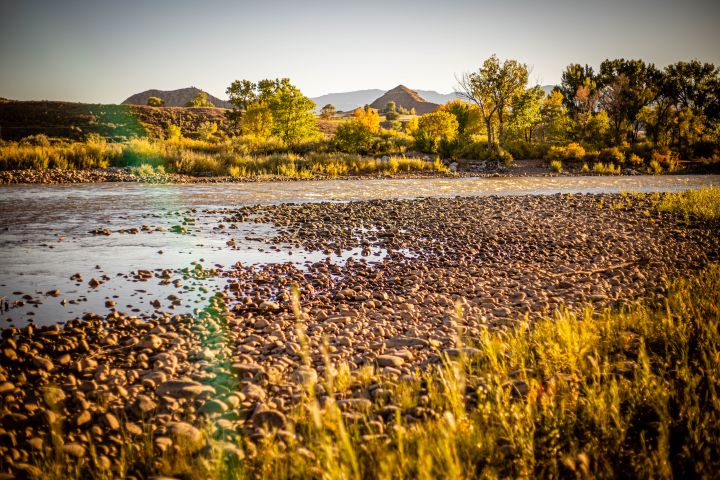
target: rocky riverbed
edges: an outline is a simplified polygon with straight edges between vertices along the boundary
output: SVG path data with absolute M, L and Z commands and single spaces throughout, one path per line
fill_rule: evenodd
M 3 329 L 0 357 L 0 474 L 39 475 L 38 458 L 61 450 L 72 462 L 93 462 L 112 469 L 127 442 L 150 438 L 157 453 L 188 443 L 201 448 L 206 436 L 218 439 L 227 455 L 243 456 L 236 444 L 242 437 L 252 444 L 271 430 L 292 436 L 288 415 L 310 386 L 322 403 L 328 396 L 320 381 L 329 370 L 374 371 L 377 381 L 341 392 L 335 398 L 348 417 L 363 415 L 381 428 L 397 415 L 420 419 L 438 414 L 418 407 L 406 411 L 389 397 L 382 383 L 415 376 L 461 354 L 473 355 L 472 340 L 486 330 L 502 332 L 565 307 L 576 310 L 589 306 L 619 309 L 643 299 L 662 299 L 668 280 L 689 274 L 719 258 L 718 225 L 684 223 L 655 211 L 649 197 L 621 195 L 557 195 L 541 196 L 392 200 L 208 209 L 220 234 L 245 221 L 274 225 L 273 248 L 298 248 L 338 253 L 359 247 L 365 256 L 342 263 L 320 261 L 301 269 L 297 264 L 227 265 L 221 272 L 224 286 L 195 314 L 178 315 L 158 304 L 154 311 L 130 314 L 115 305 L 60 325 Z M 145 282 L 168 282 L 164 271 L 147 271 Z M 458 331 L 464 339 L 462 350 L 457 343 Z M 385 256 L 369 262 L 380 249 Z M 522 381 L 513 386 L 522 394 Z

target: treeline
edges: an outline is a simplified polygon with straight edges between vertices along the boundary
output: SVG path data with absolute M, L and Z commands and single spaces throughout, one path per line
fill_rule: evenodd
M 515 158 L 547 159 L 553 169 L 615 174 L 628 169 L 657 174 L 678 169 L 682 160 L 693 160 L 720 165 L 720 72 L 715 65 L 698 61 L 679 62 L 660 69 L 641 60 L 604 60 L 597 71 L 587 65 L 571 64 L 563 71 L 561 83 L 547 94 L 539 85 L 529 85 L 527 65 L 511 59 L 503 61 L 493 55 L 477 71 L 459 76 L 457 90 L 462 99 L 446 103 L 433 112 L 419 116 L 391 102 L 381 111 L 366 106 L 355 110 L 350 118 L 338 118 L 334 105 L 323 106 L 319 119 L 315 114 L 316 104 L 287 79 L 237 80 L 226 90 L 232 106 L 221 129 L 216 122 L 203 122 L 192 132 L 183 132 L 192 138 L 183 138 L 178 125 L 167 125 L 162 140 L 151 141 L 153 156 L 128 154 L 149 148 L 136 142 L 127 148 L 103 147 L 101 156 L 93 154 L 99 149 L 97 139 L 77 145 L 41 137 L 0 144 L 0 168 L 75 168 L 119 164 L 166 155 L 166 160 L 149 162 L 182 172 L 230 172 L 230 168 L 253 163 L 250 158 L 269 155 L 345 154 L 398 157 L 408 152 L 420 152 L 444 159 L 477 159 L 509 165 Z M 199 95 L 191 104 L 202 107 L 204 97 Z M 247 173 L 278 170 L 252 167 Z M 366 167 L 349 166 L 350 171 L 365 171 Z
M 548 94 L 539 86 L 528 85 L 528 66 L 512 59 L 502 61 L 493 54 L 477 71 L 463 75 L 458 80 L 457 91 L 463 99 L 443 105 L 436 111 L 422 116 L 404 119 L 393 103 L 381 113 L 367 106 L 356 110 L 352 119 L 339 122 L 331 138 L 323 140 L 313 114 L 314 104 L 286 79 L 235 82 L 226 90 L 235 109 L 229 113 L 239 134 L 259 139 L 278 138 L 286 143 L 316 142 L 316 148 L 363 154 L 399 154 L 411 149 L 439 155 L 447 159 L 461 158 L 494 160 L 509 163 L 515 158 L 543 158 L 594 165 L 599 162 L 616 166 L 627 164 L 640 169 L 676 169 L 679 158 L 720 161 L 720 71 L 712 64 L 698 61 L 678 62 L 661 69 L 641 60 L 604 60 L 597 71 L 588 65 L 572 64 L 563 71 L 561 84 Z M 326 105 L 322 111 L 321 119 L 330 120 L 335 116 L 334 106 Z

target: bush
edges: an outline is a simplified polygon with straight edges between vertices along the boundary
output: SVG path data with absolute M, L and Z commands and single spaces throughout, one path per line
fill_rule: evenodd
M 161 98 L 152 96 L 148 98 L 147 103 L 148 106 L 159 107 L 164 106 L 165 102 Z
M 36 134 L 34 135 L 26 136 L 20 140 L 19 145 L 24 146 L 33 146 L 48 147 L 51 145 L 50 140 L 48 136 L 44 134 Z
M 606 148 L 600 151 L 598 158 L 599 161 L 621 165 L 625 162 L 625 156 L 623 152 L 617 147 L 609 147 L 611 148 Z
M 581 173 L 584 174 L 590 173 L 590 169 L 587 163 L 584 163 L 581 170 Z
M 631 165 L 635 167 L 640 167 L 644 164 L 644 160 L 641 157 L 634 153 L 630 153 L 628 157 L 628 160 Z
M 558 160 L 554 160 L 550 162 L 550 169 L 557 173 L 562 173 L 562 162 Z
M 665 170 L 672 172 L 676 171 L 679 167 L 679 162 L 678 155 L 674 152 L 669 149 L 665 148 L 660 148 L 662 149 L 657 149 L 652 152 L 651 162 L 656 162 Z
M 662 174 L 663 172 L 663 168 L 661 164 L 656 160 L 651 160 L 648 167 L 648 173 L 656 175 Z
M 547 160 L 557 160 L 574 162 L 582 160 L 585 155 L 585 149 L 580 145 L 576 143 L 571 143 L 563 147 L 552 146 L 550 149 L 547 156 Z
M 604 163 L 598 162 L 593 165 L 593 173 L 599 174 L 610 175 L 620 175 L 621 171 L 620 167 L 615 165 L 611 163 Z

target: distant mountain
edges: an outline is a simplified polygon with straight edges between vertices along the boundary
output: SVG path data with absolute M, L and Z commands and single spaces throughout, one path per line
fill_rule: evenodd
M 415 90 L 419 95 L 427 101 L 438 104 L 444 104 L 450 101 L 461 98 L 454 92 L 446 94 L 439 93 L 435 91 L 429 90 Z
M 369 89 L 367 90 L 361 90 L 326 94 L 312 99 L 317 105 L 316 110 L 319 112 L 322 107 L 328 104 L 334 105 L 338 111 L 348 112 L 372 102 L 377 98 L 385 93 L 382 89 Z
M 376 89 L 334 93 L 323 95 L 311 99 L 316 103 L 318 112 L 325 104 L 332 104 L 340 111 L 351 111 L 359 107 L 370 104 L 386 93 L 384 90 Z M 425 100 L 432 103 L 441 104 L 459 97 L 457 97 L 454 93 L 444 94 L 429 90 L 416 90 L 415 92 Z
M 422 115 L 434 111 L 439 105 L 435 103 L 428 102 L 416 92 L 403 85 L 399 85 L 385 93 L 370 104 L 370 107 L 380 110 L 384 109 L 388 102 L 394 102 L 397 107 L 402 107 L 409 110 L 413 108 L 418 115 Z
M 193 87 L 167 91 L 158 90 L 154 89 L 135 94 L 127 98 L 122 104 L 137 105 L 147 105 L 147 102 L 150 97 L 157 97 L 163 99 L 166 107 L 183 107 L 189 102 L 195 98 L 195 96 L 203 90 Z M 227 101 L 219 99 L 207 93 L 209 101 L 216 107 L 223 108 L 232 108 L 232 105 Z

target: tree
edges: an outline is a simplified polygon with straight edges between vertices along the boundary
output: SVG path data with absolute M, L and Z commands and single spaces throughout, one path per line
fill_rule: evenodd
M 458 132 L 459 136 L 466 137 L 482 133 L 484 126 L 482 116 L 477 106 L 458 99 L 454 99 L 439 107 L 437 111 L 445 111 L 454 115 L 458 123 Z
M 628 113 L 630 106 L 629 79 L 624 75 L 620 75 L 611 83 L 605 86 L 601 89 L 600 104 L 610 119 L 611 134 L 615 145 L 620 144 L 629 128 Z
M 421 116 L 418 121 L 418 132 L 426 134 L 433 138 L 440 140 L 441 139 L 452 140 L 457 137 L 459 124 L 455 116 L 447 111 L 438 110 Z
M 353 121 L 367 128 L 373 134 L 378 132 L 380 128 L 380 119 L 377 111 L 367 105 L 362 108 L 358 108 L 353 111 L 354 117 Z
M 384 113 L 396 112 L 396 104 L 394 101 L 390 101 L 388 102 L 387 102 L 384 109 Z
M 553 89 L 549 96 L 544 99 L 540 110 L 541 122 L 539 128 L 539 135 L 542 141 L 550 143 L 559 143 L 565 141 L 569 129 L 570 119 L 564 104 L 563 95 L 559 89 Z
M 237 123 L 242 124 L 242 118 L 252 104 L 258 102 L 266 104 L 272 116 L 272 134 L 278 137 L 287 143 L 294 143 L 315 136 L 317 132 L 317 125 L 314 113 L 315 105 L 313 101 L 307 97 L 295 86 L 291 84 L 288 78 L 272 80 L 268 79 L 260 80 L 257 84 L 246 80 L 235 80 L 226 91 L 234 107 L 230 117 Z
M 357 118 L 341 123 L 335 131 L 332 142 L 336 149 L 349 153 L 368 153 L 372 148 L 375 133 L 364 123 Z
M 641 124 L 637 117 L 641 110 L 652 102 L 658 96 L 662 74 L 651 64 L 647 64 L 641 60 L 635 60 L 615 59 L 602 61 L 597 79 L 601 92 L 601 98 L 606 98 L 605 91 L 609 87 L 612 91 L 610 96 L 615 104 L 622 104 L 622 109 L 607 110 L 615 129 L 623 124 L 627 129 L 626 133 L 615 130 L 616 142 L 626 138 L 618 138 L 617 134 L 626 137 L 633 142 L 637 139 Z
M 256 102 L 249 105 L 242 118 L 241 124 L 243 134 L 250 135 L 262 140 L 266 139 L 272 134 L 273 124 L 273 117 L 269 107 L 263 102 Z
M 517 96 L 513 102 L 513 108 L 508 123 L 509 129 L 517 134 L 526 142 L 531 143 L 533 139 L 535 130 L 541 122 L 541 109 L 545 95 L 544 90 L 538 84 L 536 86 L 526 90 Z
M 491 55 L 477 72 L 463 75 L 458 81 L 460 95 L 477 105 L 485 122 L 488 136 L 488 149 L 499 150 L 499 144 L 503 134 L 504 120 L 507 109 L 511 108 L 513 99 L 524 89 L 528 78 L 527 66 L 514 60 L 506 60 L 502 64 L 496 55 Z M 497 135 L 493 122 L 497 118 Z
M 199 108 L 200 107 L 214 107 L 214 103 L 213 105 L 208 98 L 207 94 L 205 92 L 199 91 L 194 98 L 185 105 L 187 107 Z
M 148 106 L 159 107 L 161 107 L 165 104 L 164 100 L 158 97 L 157 97 L 152 96 L 148 98 L 147 103 Z
M 331 104 L 327 104 L 321 109 L 320 113 L 320 117 L 325 120 L 329 120 L 333 118 L 337 111 L 335 106 Z
M 421 116 L 418 121 L 418 126 L 413 135 L 415 139 L 417 148 L 422 151 L 433 152 L 437 152 L 438 148 L 441 143 L 447 144 L 457 138 L 459 125 L 455 115 L 449 112 L 441 110 L 438 110 Z
M 576 103 L 578 90 L 582 88 L 586 90 L 581 98 L 588 98 L 594 95 L 597 88 L 592 67 L 587 65 L 583 66 L 579 64 L 571 64 L 562 72 L 561 83 L 559 89 L 563 96 L 564 105 L 572 117 L 575 118 L 580 106 Z

